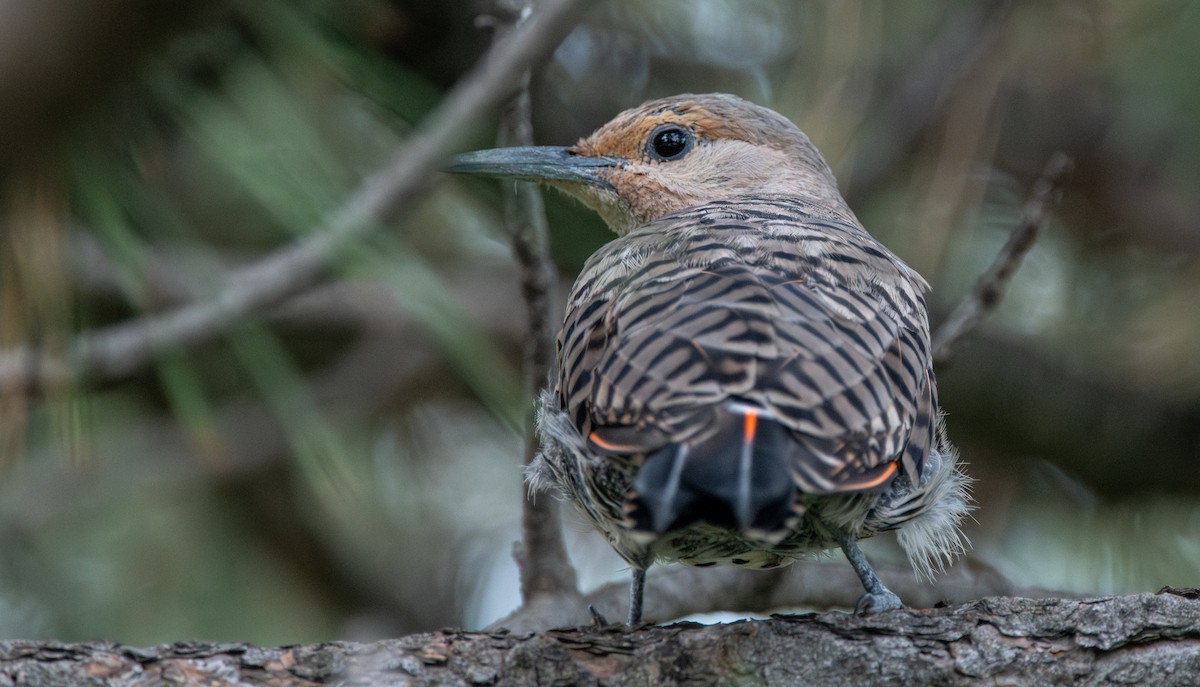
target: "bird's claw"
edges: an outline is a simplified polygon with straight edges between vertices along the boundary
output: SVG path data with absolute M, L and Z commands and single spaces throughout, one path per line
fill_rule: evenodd
M 605 615 L 604 615 L 593 605 L 589 605 L 588 610 L 592 618 L 594 629 L 600 629 L 609 626 L 610 624 Z
M 878 592 L 869 592 L 860 597 L 855 608 L 855 614 L 862 616 L 876 615 L 888 611 L 902 608 L 903 604 L 897 595 L 885 589 Z

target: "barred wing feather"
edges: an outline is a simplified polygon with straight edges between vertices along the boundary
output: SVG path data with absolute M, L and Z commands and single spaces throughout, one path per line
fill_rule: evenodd
M 698 442 L 719 426 L 712 413 L 729 403 L 750 404 L 787 428 L 794 439 L 792 469 L 798 488 L 808 493 L 833 493 L 883 485 L 872 481 L 884 467 L 901 460 L 902 472 L 915 482 L 931 441 L 933 394 L 920 281 L 910 281 L 908 289 L 885 293 L 870 275 L 882 269 L 907 277 L 907 268 L 849 223 L 809 222 L 772 206 L 773 220 L 750 216 L 710 221 L 715 213 L 695 210 L 668 218 L 610 243 L 593 257 L 573 289 L 560 345 L 560 400 L 582 433 L 602 449 L 620 453 L 650 453 L 668 444 Z M 790 223 L 791 233 L 763 231 L 764 221 Z M 756 240 L 741 244 L 728 238 L 757 232 Z

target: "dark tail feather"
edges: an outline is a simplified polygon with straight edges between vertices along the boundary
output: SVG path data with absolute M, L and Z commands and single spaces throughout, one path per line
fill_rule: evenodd
M 634 481 L 632 515 L 636 529 L 661 533 L 699 521 L 745 530 L 778 531 L 793 516 L 796 488 L 788 466 L 789 443 L 794 441 L 784 427 L 747 406 L 729 405 L 715 412 L 717 431 L 705 439 L 693 444 L 671 444 L 647 456 Z

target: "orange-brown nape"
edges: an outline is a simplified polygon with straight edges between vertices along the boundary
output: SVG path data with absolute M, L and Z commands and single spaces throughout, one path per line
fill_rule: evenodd
M 646 222 L 678 210 L 747 193 L 797 195 L 844 208 L 831 171 L 805 134 L 786 118 L 770 110 L 727 94 L 685 94 L 649 102 L 624 112 L 568 150 L 581 157 L 606 157 L 620 160 L 622 164 L 598 170 L 596 175 L 605 184 L 555 183 L 596 210 L 617 233 L 622 235 Z

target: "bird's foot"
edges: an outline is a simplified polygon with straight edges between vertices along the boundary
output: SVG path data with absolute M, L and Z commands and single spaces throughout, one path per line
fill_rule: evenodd
M 841 548 L 860 579 L 866 592 L 857 602 L 855 610 L 856 614 L 862 616 L 874 615 L 903 607 L 900 598 L 886 587 L 878 577 L 863 554 L 854 537 L 850 535 L 844 535 L 840 541 Z
M 605 615 L 600 612 L 594 605 L 589 605 L 588 610 L 591 616 L 593 623 L 593 627 L 596 629 L 601 629 L 610 625 L 610 624 Z
M 879 591 L 869 592 L 860 597 L 855 608 L 856 615 L 867 616 L 879 614 L 888 611 L 902 608 L 903 604 L 898 596 L 885 588 Z

